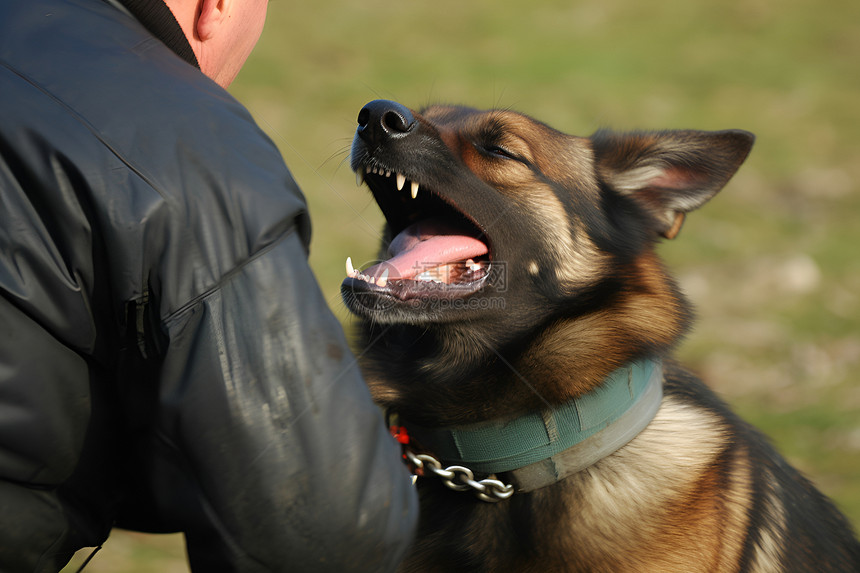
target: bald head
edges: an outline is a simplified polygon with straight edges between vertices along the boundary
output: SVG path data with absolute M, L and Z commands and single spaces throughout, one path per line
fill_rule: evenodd
M 259 38 L 265 21 L 268 0 L 164 0 L 184 32 L 196 56 L 202 71 L 224 88 L 229 86 L 238 74 Z

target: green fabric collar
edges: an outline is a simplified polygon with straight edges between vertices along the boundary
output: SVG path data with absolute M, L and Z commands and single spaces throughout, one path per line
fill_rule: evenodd
M 429 450 L 445 464 L 465 466 L 478 473 L 503 474 L 516 485 L 519 491 L 528 491 L 547 485 L 592 464 L 620 448 L 641 432 L 654 417 L 662 399 L 662 362 L 658 359 L 645 359 L 613 371 L 597 389 L 555 408 L 533 413 L 511 420 L 496 420 L 452 428 L 425 428 L 403 421 L 413 440 Z

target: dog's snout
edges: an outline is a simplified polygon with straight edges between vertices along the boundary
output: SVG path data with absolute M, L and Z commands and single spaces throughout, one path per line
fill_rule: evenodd
M 411 132 L 416 124 L 415 118 L 409 109 L 398 103 L 387 100 L 374 100 L 363 107 L 358 116 L 358 125 L 357 132 L 364 139 L 371 142 L 378 142 L 386 138 L 401 137 Z

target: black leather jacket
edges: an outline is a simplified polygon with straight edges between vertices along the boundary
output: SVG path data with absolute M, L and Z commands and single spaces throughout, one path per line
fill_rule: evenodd
M 0 0 L 0 571 L 57 571 L 79 547 L 99 545 L 114 525 L 153 532 L 185 531 L 194 571 L 383 571 L 393 567 L 410 541 L 418 507 L 406 471 L 359 374 L 336 319 L 329 312 L 307 264 L 309 229 L 304 200 L 276 149 L 241 105 L 123 12 L 101 0 Z

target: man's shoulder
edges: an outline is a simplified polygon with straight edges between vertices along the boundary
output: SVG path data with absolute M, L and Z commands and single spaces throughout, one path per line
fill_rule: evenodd
M 189 297 L 219 280 L 221 271 L 235 267 L 291 228 L 305 210 L 304 200 L 275 145 L 258 127 L 247 110 L 228 93 L 141 28 L 134 20 L 101 0 L 28 0 L 21 8 L 0 0 L 0 85 L 0 128 L 8 145 L 1 159 L 29 167 L 18 171 L 18 187 L 41 188 L 52 198 L 45 208 L 78 212 L 80 199 L 96 214 L 104 240 L 113 250 L 127 249 L 117 258 L 133 264 L 144 246 L 154 260 L 173 260 L 162 253 L 177 251 L 176 260 L 198 257 L 193 264 L 175 266 L 213 269 L 176 298 Z M 57 196 L 49 177 L 55 171 L 76 187 L 68 201 Z M 203 244 L 210 238 L 219 238 L 219 245 Z
M 124 140 L 144 144 L 139 138 L 145 133 L 170 133 L 206 143 L 221 131 L 229 130 L 258 132 L 256 126 L 245 108 L 218 85 L 177 55 L 126 13 L 101 0 L 28 0 L 27 3 L 0 3 L 0 63 L 99 134 L 111 139 L 119 146 Z
M 185 189 L 180 183 L 194 170 L 216 172 L 252 180 L 256 177 L 285 181 L 290 178 L 279 151 L 253 120 L 249 112 L 225 90 L 174 53 L 128 15 L 102 0 L 30 0 L 26 3 L 0 3 L 0 62 L 8 68 L 10 81 L 17 84 L 0 94 L 0 103 L 10 110 L 16 102 L 27 101 L 31 114 L 10 119 L 23 126 L 34 121 L 33 131 L 48 135 L 75 132 L 82 145 L 101 145 L 118 159 L 167 194 Z M 52 118 L 52 126 L 46 126 L 32 112 L 37 106 L 47 110 Z

